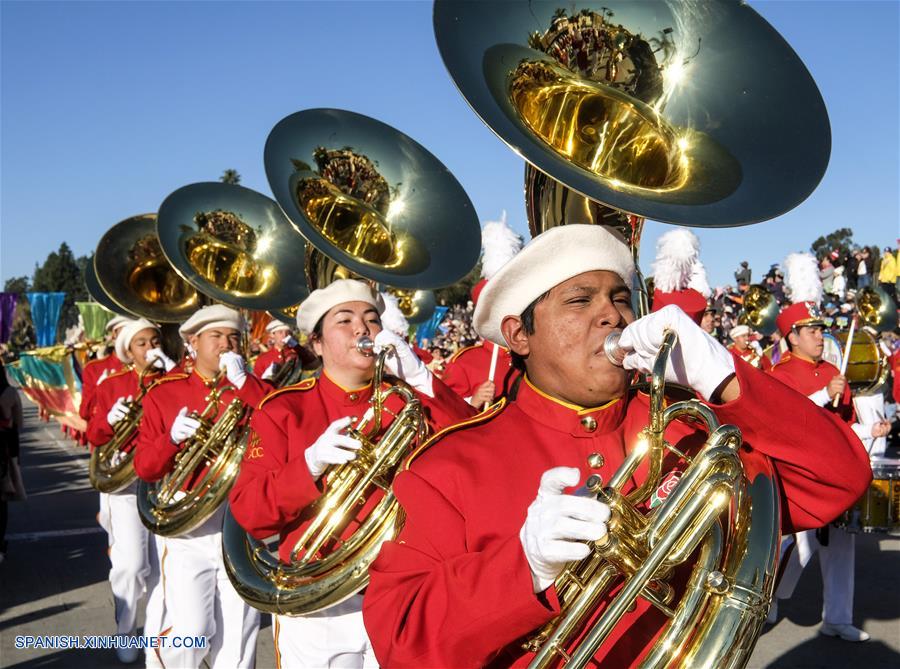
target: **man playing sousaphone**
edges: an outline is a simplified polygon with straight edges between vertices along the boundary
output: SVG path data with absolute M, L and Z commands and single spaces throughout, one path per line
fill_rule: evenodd
M 275 392 L 265 399 L 251 419 L 252 432 L 240 476 L 230 495 L 231 510 L 239 525 L 259 539 L 280 533 L 279 555 L 283 562 L 290 562 L 293 548 L 311 520 L 309 507 L 321 497 L 327 468 L 354 460 L 362 443 L 344 432 L 366 414 L 373 391 L 374 357 L 357 346 L 362 338 L 373 338 L 376 352 L 388 344 L 395 349 L 385 360 L 385 369 L 412 389 L 424 407 L 426 423 L 433 429 L 470 416 L 475 411 L 430 372 L 401 337 L 382 328 L 380 316 L 385 307 L 382 297 L 364 282 L 344 279 L 312 292 L 297 312 L 298 329 L 309 334 L 314 351 L 322 360 L 321 376 Z M 357 594 L 318 613 L 293 617 L 276 615 L 274 628 L 276 651 L 281 667 L 376 666 L 361 616 L 362 595 Z M 391 395 L 384 416 L 385 425 L 403 402 Z M 377 502 L 376 498 L 368 498 L 367 505 Z
M 533 655 L 523 649 L 521 641 L 561 612 L 554 581 L 568 563 L 588 556 L 590 543 L 606 536 L 610 509 L 595 498 L 568 494 L 593 474 L 610 481 L 648 422 L 648 398 L 628 387 L 633 370 L 649 371 L 667 328 L 679 336 L 666 377 L 693 390 L 714 409 L 720 421 L 739 426 L 745 442 L 739 453 L 751 482 L 774 466 L 782 493 L 783 524 L 787 530 L 817 526 L 836 516 L 865 490 L 870 474 L 859 440 L 845 425 L 811 407 L 805 398 L 734 357 L 673 304 L 636 321 L 630 295 L 635 269 L 630 250 L 600 226 L 564 225 L 540 234 L 494 276 L 483 292 L 473 322 L 486 339 L 509 346 L 525 376 L 515 399 L 432 441 L 395 480 L 393 488 L 407 515 L 398 540 L 386 544 L 371 569 L 364 610 L 366 626 L 381 666 L 473 667 L 526 665 Z M 592 659 L 603 666 L 629 667 L 642 656 L 668 618 L 640 596 Z M 694 453 L 707 436 L 688 423 L 673 420 L 666 430 L 666 439 L 682 453 Z M 663 462 L 661 485 L 648 503 L 651 509 L 686 468 L 686 463 L 670 452 Z M 604 344 L 608 334 L 621 330 L 624 369 L 607 359 Z M 630 492 L 647 477 L 646 463 L 623 486 L 622 493 Z M 596 620 L 603 601 L 588 617 Z
M 100 517 L 108 534 L 109 555 L 111 566 L 109 578 L 115 604 L 117 635 L 134 635 L 137 623 L 138 603 L 146 590 L 148 596 L 144 632 L 150 635 L 161 632 L 162 594 L 157 591 L 159 580 L 158 561 L 155 542 L 140 520 L 136 504 L 136 482 L 116 492 L 100 493 L 101 503 Z M 116 426 L 128 416 L 130 403 L 138 398 L 142 386 L 147 387 L 175 365 L 160 349 L 160 330 L 152 323 L 144 319 L 123 321 L 115 341 L 115 357 L 123 366 L 117 371 L 111 372 L 97 387 L 91 402 L 91 414 L 88 421 L 87 436 L 92 448 L 98 448 L 114 439 Z M 117 658 L 124 663 L 134 662 L 140 653 L 136 647 L 117 647 Z M 119 452 L 121 457 L 133 450 L 137 436 L 135 432 Z
M 220 305 L 200 308 L 178 329 L 194 356 L 191 373 L 172 373 L 160 380 L 146 395 L 143 402 L 143 415 L 134 463 L 137 476 L 148 482 L 159 481 L 174 468 L 177 454 L 198 429 L 199 423 L 190 413 L 204 411 L 215 378 L 219 377 L 218 388 L 224 388 L 218 402 L 220 411 L 236 397 L 252 408 L 271 388 L 249 373 L 239 350 L 244 321 L 236 310 Z M 161 572 L 164 584 L 166 619 L 173 635 L 188 636 L 205 635 L 209 640 L 207 648 L 166 645 L 157 649 L 163 665 L 169 667 L 198 667 L 208 651 L 210 666 L 216 668 L 254 667 L 259 615 L 240 598 L 229 581 L 222 562 L 221 531 L 223 512 L 221 507 L 199 527 L 179 536 L 162 538 Z

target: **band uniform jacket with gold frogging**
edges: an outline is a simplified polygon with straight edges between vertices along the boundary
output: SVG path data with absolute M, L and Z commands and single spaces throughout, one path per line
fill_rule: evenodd
M 324 373 L 317 379 L 311 379 L 275 392 L 265 399 L 251 420 L 252 435 L 242 464 L 240 476 L 230 494 L 231 511 L 239 524 L 254 537 L 260 539 L 280 533 L 280 558 L 287 563 L 295 543 L 311 520 L 304 510 L 322 495 L 322 480 L 314 480 L 307 467 L 305 452 L 333 421 L 349 415 L 358 419 L 365 414 L 372 396 L 372 384 L 356 389 L 343 389 Z M 415 393 L 422 404 L 428 425 L 435 430 L 471 416 L 475 410 L 435 377 L 433 381 L 433 399 L 421 393 Z M 393 394 L 387 401 L 387 410 L 396 413 L 402 406 L 402 400 Z M 368 498 L 367 505 L 370 509 L 383 495 L 377 494 Z M 386 428 L 392 416 L 385 410 L 382 421 Z M 354 530 L 352 523 L 345 531 L 345 536 Z
M 97 388 L 94 396 L 90 419 L 88 419 L 87 438 L 92 447 L 100 446 L 109 442 L 114 436 L 114 427 L 108 423 L 107 416 L 110 410 L 119 398 L 126 398 L 130 396 L 135 400 L 140 392 L 139 373 L 131 367 L 126 367 L 110 374 Z M 153 383 L 160 378 L 161 373 L 150 373 L 144 378 L 144 383 L 148 385 Z M 135 446 L 136 434 L 122 450 L 129 453 Z
M 203 376 L 195 369 L 188 373 L 170 373 L 158 381 L 146 394 L 143 401 L 143 414 L 134 459 L 134 467 L 138 477 L 151 483 L 158 480 L 174 469 L 175 459 L 182 446 L 173 444 L 170 435 L 172 425 L 180 409 L 186 406 L 189 415 L 192 411 L 201 412 L 207 407 L 206 397 L 211 393 Z M 218 412 L 222 411 L 235 397 L 251 408 L 255 407 L 267 393 L 271 391 L 271 386 L 248 373 L 242 388 L 238 390 L 223 376 L 218 387 L 227 387 L 219 399 Z
M 447 366 L 442 376 L 443 381 L 463 398 L 468 398 L 472 397 L 477 387 L 488 380 L 493 350 L 497 345 L 489 341 L 484 341 L 473 346 L 462 349 L 453 356 Z M 499 347 L 497 362 L 494 379 L 495 386 L 494 399 L 499 399 L 503 394 L 505 381 L 508 388 L 519 374 L 513 369 L 511 356 L 509 350 L 504 347 Z
M 525 379 L 516 398 L 501 410 L 489 411 L 433 441 L 394 481 L 394 491 L 406 513 L 406 524 L 396 541 L 386 543 L 370 570 L 370 584 L 363 604 L 366 627 L 381 667 L 437 667 L 526 666 L 532 656 L 521 648 L 522 639 L 561 613 L 554 585 L 536 595 L 519 535 L 544 472 L 558 466 L 578 467 L 582 481 L 595 472 L 608 482 L 649 420 L 648 397 L 633 392 L 600 408 L 583 409 L 558 402 L 531 386 Z M 746 442 L 739 452 L 749 479 L 775 471 L 780 478 L 784 532 L 822 526 L 845 510 L 865 490 L 871 475 L 863 446 L 846 424 L 817 409 L 804 397 L 740 360 L 735 361 L 741 396 L 728 404 L 713 406 L 720 422 L 738 425 Z M 641 598 L 594 656 L 597 665 L 620 668 L 634 665 L 658 634 L 667 619 Z M 665 437 L 683 451 L 694 452 L 705 442 L 706 433 L 677 420 L 668 426 Z M 646 462 L 624 488 L 625 494 L 647 478 Z M 684 471 L 685 464 L 668 455 L 663 472 Z M 595 453 L 603 457 L 602 466 L 591 470 L 587 458 Z

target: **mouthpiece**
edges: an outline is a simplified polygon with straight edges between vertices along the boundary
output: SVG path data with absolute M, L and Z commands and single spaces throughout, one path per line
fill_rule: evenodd
M 604 341 L 604 352 L 611 363 L 619 367 L 623 366 L 623 362 L 626 354 L 625 350 L 619 346 L 619 340 L 622 332 L 617 331 L 609 334 Z
M 359 352 L 365 354 L 370 354 L 373 352 L 375 345 L 374 341 L 368 337 L 361 337 L 357 342 L 356 347 Z

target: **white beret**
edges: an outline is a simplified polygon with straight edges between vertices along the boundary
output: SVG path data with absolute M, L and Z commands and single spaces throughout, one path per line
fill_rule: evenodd
M 142 318 L 137 320 L 127 320 L 123 328 L 116 337 L 115 346 L 115 352 L 120 361 L 124 363 L 128 363 L 132 361 L 131 357 L 128 352 L 131 343 L 135 335 L 145 329 L 151 329 L 159 333 L 158 326 L 147 320 Z
M 273 318 L 267 325 L 265 329 L 268 332 L 273 332 L 279 329 L 285 329 L 290 330 L 291 326 L 288 324 L 275 318 Z
M 507 316 L 520 316 L 531 303 L 555 286 L 582 273 L 600 270 L 610 271 L 618 275 L 629 289 L 633 288 L 635 269 L 631 250 L 621 238 L 601 225 L 569 224 L 551 228 L 536 237 L 498 271 L 487 283 L 479 296 L 473 319 L 474 328 L 482 337 L 502 346 L 508 345 L 501 332 L 501 322 Z
M 108 321 L 105 328 L 107 332 L 112 332 L 116 328 L 126 324 L 134 319 L 125 316 L 117 315 Z
M 218 304 L 203 307 L 197 311 L 180 326 L 179 333 L 184 340 L 190 336 L 196 335 L 213 328 L 225 328 L 243 331 L 245 326 L 243 317 L 238 311 L 224 305 Z
M 311 334 L 317 322 L 331 309 L 339 304 L 356 301 L 365 302 L 375 307 L 379 315 L 383 313 L 385 306 L 381 295 L 365 282 L 351 279 L 342 279 L 332 282 L 327 287 L 315 290 L 301 304 L 296 315 L 298 330 Z
M 733 340 L 737 337 L 746 335 L 750 335 L 752 329 L 747 325 L 738 325 L 729 330 L 729 337 Z

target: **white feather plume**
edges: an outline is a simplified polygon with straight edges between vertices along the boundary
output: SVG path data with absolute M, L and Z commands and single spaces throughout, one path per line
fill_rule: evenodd
M 383 328 L 404 337 L 409 333 L 409 324 L 399 307 L 398 299 L 390 293 L 384 292 L 382 296 L 385 305 L 385 309 L 381 316 L 381 321 Z
M 693 264 L 690 277 L 687 287 L 693 289 L 700 293 L 706 298 L 710 298 L 712 294 L 712 290 L 709 284 L 705 267 L 699 259 Z
M 686 228 L 677 227 L 662 235 L 657 242 L 657 256 L 653 265 L 654 287 L 663 292 L 671 292 L 687 288 L 692 277 L 694 265 L 698 262 L 700 244 L 696 235 Z
M 822 283 L 819 275 L 818 264 L 814 256 L 808 253 L 792 253 L 787 256 L 783 264 L 786 273 L 785 283 L 790 292 L 790 296 L 793 303 L 808 302 L 821 303 L 823 292 Z
M 499 221 L 490 221 L 485 223 L 482 230 L 482 246 L 483 250 L 482 263 L 482 277 L 489 280 L 496 274 L 499 269 L 516 255 L 522 247 L 522 239 L 507 223 L 507 212 L 504 210 Z

